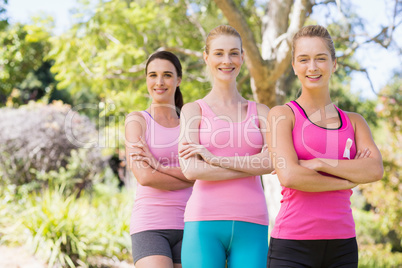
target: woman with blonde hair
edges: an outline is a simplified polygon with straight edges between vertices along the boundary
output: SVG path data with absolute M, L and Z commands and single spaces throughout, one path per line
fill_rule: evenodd
M 373 140 L 369 127 L 361 115 L 341 110 L 331 101 L 329 86 L 330 78 L 336 67 L 335 49 L 331 36 L 324 27 L 318 25 L 304 26 L 293 38 L 292 65 L 295 73 L 302 85 L 302 92 L 299 98 L 284 105 L 275 107 L 269 112 L 268 120 L 272 131 L 268 133 L 267 138 L 275 169 L 283 189 L 282 194 L 281 207 L 271 234 L 268 267 L 339 267 L 350 268 L 358 266 L 358 252 L 355 229 L 350 200 L 352 188 L 359 184 L 372 182 L 382 179 L 383 168 L 381 155 Z M 279 165 L 278 159 L 285 160 L 285 165 Z
M 266 118 L 269 110 L 265 105 L 246 100 L 240 94 L 236 85 L 236 80 L 244 59 L 241 37 L 232 26 L 221 25 L 212 30 L 207 37 L 204 55 L 204 59 L 212 78 L 212 89 L 205 97 L 183 107 L 181 115 L 181 138 L 179 144 L 180 164 L 184 174 L 190 180 L 195 180 L 193 191 L 186 208 L 182 255 L 183 268 L 224 268 L 226 262 L 230 268 L 260 268 L 266 266 L 268 247 L 268 215 L 265 197 L 259 175 L 272 171 L 267 151 L 262 150 L 265 143 Z

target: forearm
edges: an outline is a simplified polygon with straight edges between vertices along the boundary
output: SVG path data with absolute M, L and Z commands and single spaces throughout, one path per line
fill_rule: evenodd
M 223 168 L 243 172 L 255 176 L 260 175 L 267 174 L 273 171 L 273 167 L 272 162 L 269 156 L 269 152 L 268 151 L 254 155 L 248 156 L 219 157 L 217 157 L 216 162 L 211 164 L 219 166 Z
M 150 187 L 155 188 L 161 190 L 168 190 L 170 191 L 175 190 L 179 190 L 191 187 L 193 186 L 193 182 L 181 180 L 169 175 L 160 172 L 150 167 L 146 168 L 143 168 L 140 172 L 132 167 L 132 171 L 137 180 L 141 185 Z
M 352 182 L 360 184 L 373 182 L 381 179 L 383 175 L 383 168 L 382 161 L 375 158 L 362 158 L 360 159 L 347 160 L 325 159 L 318 159 L 318 165 L 315 170 L 333 175 L 338 177 L 343 178 Z
M 350 189 L 356 186 L 356 183 L 344 179 L 327 176 L 322 175 L 315 171 L 301 166 L 295 165 L 294 167 L 290 168 L 285 171 L 279 170 L 277 171 L 279 180 L 283 186 L 297 190 L 308 192 L 320 192 L 342 190 Z
M 170 166 L 166 166 L 160 165 L 160 167 L 158 167 L 158 171 L 160 172 L 176 178 L 177 179 L 187 182 L 189 182 L 189 181 L 185 176 L 182 171 L 180 167 Z
M 254 176 L 254 175 L 235 170 L 227 169 L 217 166 L 212 165 L 204 161 L 200 160 L 195 157 L 190 157 L 193 159 L 188 159 L 185 161 L 181 160 L 180 163 L 184 175 L 190 180 L 195 180 L 216 181 L 227 180 L 247 177 Z

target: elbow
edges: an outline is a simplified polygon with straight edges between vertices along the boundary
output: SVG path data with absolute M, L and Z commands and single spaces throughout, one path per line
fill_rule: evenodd
M 194 181 L 196 180 L 198 176 L 197 176 L 196 172 L 190 171 L 191 170 L 186 170 L 182 169 L 183 174 L 186 178 L 186 179 L 190 181 Z
M 382 179 L 384 174 L 384 169 L 382 163 L 381 163 L 380 167 L 378 167 L 375 171 L 374 173 L 373 171 L 373 182 L 378 181 Z
M 278 174 L 278 178 L 279 180 L 281 185 L 287 188 L 293 188 L 294 186 L 294 177 L 292 173 L 285 170 L 281 171 L 280 171 L 276 174 Z

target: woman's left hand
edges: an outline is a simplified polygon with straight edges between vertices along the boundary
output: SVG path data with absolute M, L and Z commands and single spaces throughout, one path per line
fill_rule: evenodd
M 316 158 L 315 159 L 307 160 L 299 160 L 299 165 L 312 170 L 316 170 L 316 172 L 319 167 L 320 161 L 320 159 Z

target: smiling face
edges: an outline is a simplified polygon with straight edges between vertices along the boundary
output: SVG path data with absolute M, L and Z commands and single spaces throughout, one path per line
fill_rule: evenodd
M 332 60 L 330 51 L 324 40 L 319 37 L 302 37 L 297 40 L 295 46 L 294 56 L 292 64 L 294 72 L 298 77 L 302 84 L 303 89 L 314 89 L 319 90 L 328 88 L 331 75 L 336 69 L 336 59 Z
M 210 41 L 208 53 L 204 52 L 204 59 L 209 68 L 214 80 L 227 81 L 229 82 L 235 80 L 240 71 L 243 61 L 243 55 L 241 47 L 241 41 L 238 37 L 234 36 L 226 35 L 220 35 Z
M 180 84 L 181 78 L 177 76 L 176 70 L 174 66 L 170 61 L 161 59 L 155 59 L 148 63 L 147 67 L 146 80 L 148 91 L 154 102 L 163 104 L 167 103 L 174 104 L 174 97 L 176 89 Z

